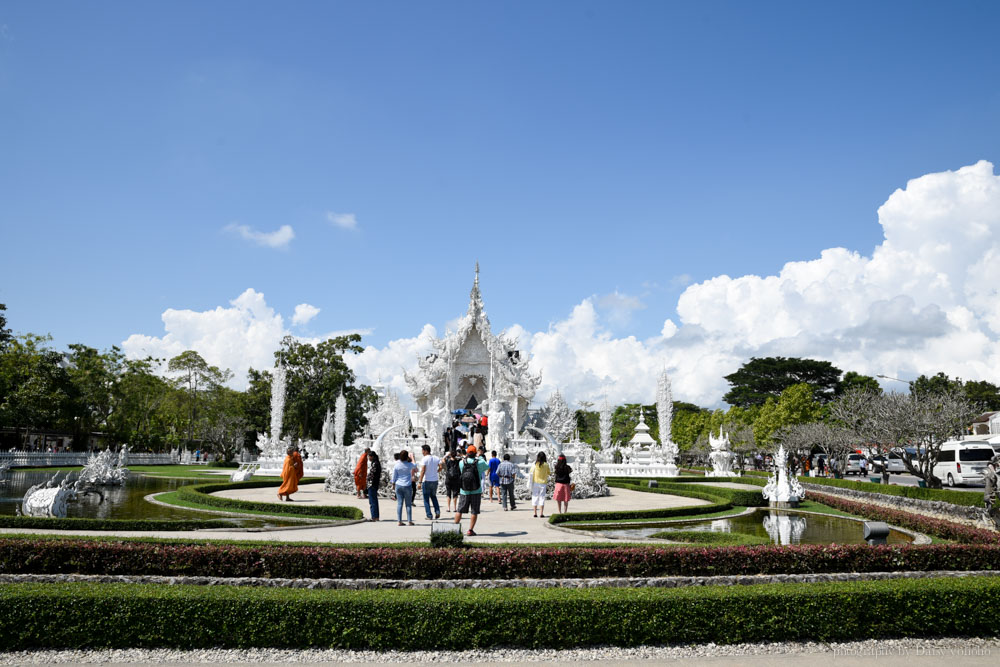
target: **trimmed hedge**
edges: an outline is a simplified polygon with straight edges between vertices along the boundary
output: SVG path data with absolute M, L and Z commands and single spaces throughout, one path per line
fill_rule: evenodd
M 704 505 L 642 510 L 625 510 L 601 512 L 582 512 L 555 514 L 549 517 L 549 523 L 554 525 L 562 523 L 581 521 L 666 518 L 691 515 L 708 514 L 732 509 L 733 504 L 727 500 L 725 494 L 715 493 L 715 489 L 705 490 L 694 490 L 677 486 L 664 486 L 653 488 L 641 487 L 637 485 L 622 483 L 616 480 L 607 479 L 608 486 L 645 492 L 661 493 L 710 501 L 710 505 Z
M 765 506 L 769 503 L 763 498 L 760 491 L 754 490 L 736 489 L 727 487 L 705 485 L 703 479 L 701 484 L 689 481 L 677 482 L 675 478 L 647 478 L 639 480 L 632 478 L 607 478 L 607 482 L 609 486 L 637 491 L 659 493 L 707 499 L 703 496 L 709 495 L 729 503 L 734 506 L 754 507 Z M 742 483 L 746 481 L 739 478 L 716 478 L 715 481 Z M 649 480 L 656 480 L 658 487 L 648 487 Z M 694 495 L 689 491 L 692 487 L 700 496 Z
M 887 485 L 879 483 L 831 478 L 800 476 L 796 478 L 802 483 L 849 489 L 871 493 L 903 497 L 928 501 L 939 501 L 961 506 L 984 507 L 983 494 L 970 491 L 960 491 L 945 489 L 934 489 L 892 484 Z M 766 477 L 767 473 L 759 471 L 748 471 L 747 475 L 753 475 L 759 477 Z
M 565 589 L 459 590 L 357 591 L 137 585 L 25 584 L 0 586 L 0 631 L 6 651 L 44 648 L 211 647 L 328 647 L 380 650 L 456 650 L 504 646 L 567 648 L 595 645 L 641 645 L 783 641 L 829 641 L 898 637 L 925 637 L 931 628 L 936 636 L 995 636 L 1000 634 L 1000 616 L 988 612 L 1000 592 L 1000 578 L 980 577 L 839 583 L 780 584 L 724 587 Z M 483 624 L 481 618 L 503 618 L 503 623 Z
M 582 547 L 571 549 L 557 547 L 411 548 L 368 547 L 191 545 L 128 541 L 17 538 L 0 538 L 0 572 L 7 574 L 73 574 L 358 579 L 554 578 L 625 576 L 684 576 L 950 570 L 1000 570 L 1000 546 L 993 544 L 956 544 L 867 546 L 863 544 L 829 545 L 703 547 L 637 546 Z
M 18 516 L 1 516 L 0 521 L 0 528 L 21 528 L 67 530 L 126 531 L 179 531 L 233 527 L 233 522 L 216 519 L 208 520 L 187 519 L 173 520 L 144 520 L 77 518 L 61 518 Z
M 264 512 L 275 515 L 296 515 L 323 516 L 338 519 L 358 520 L 365 517 L 359 508 L 344 506 L 323 506 L 286 503 L 257 502 L 214 496 L 209 494 L 227 490 L 277 487 L 281 486 L 281 481 L 257 480 L 255 481 L 215 483 L 188 485 L 181 486 L 176 491 L 179 497 L 189 502 L 204 506 L 217 507 L 224 510 L 238 511 Z M 300 484 L 322 483 L 322 479 L 315 478 L 302 480 Z
M 765 538 L 747 534 L 689 530 L 685 531 L 668 530 L 653 534 L 649 537 L 679 542 L 717 546 L 746 545 L 754 545 L 771 544 L 770 540 Z

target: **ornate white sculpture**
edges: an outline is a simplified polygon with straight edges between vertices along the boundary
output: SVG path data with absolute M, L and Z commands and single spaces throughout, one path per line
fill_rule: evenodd
M 79 478 L 74 484 L 70 484 L 68 475 L 59 485 L 55 484 L 60 474 L 58 472 L 45 483 L 32 486 L 28 489 L 23 498 L 21 506 L 18 511 L 25 516 L 38 517 L 51 517 L 62 518 L 67 516 L 67 503 L 76 500 L 79 494 L 96 493 L 103 502 L 103 495 Z
M 639 421 L 635 428 L 635 432 L 628 444 L 630 458 L 635 456 L 641 451 L 650 452 L 656 446 L 656 442 L 649 434 L 649 428 L 644 419 L 644 411 L 640 406 L 639 417 Z
M 230 481 L 235 482 L 240 482 L 249 481 L 255 473 L 260 468 L 260 464 L 254 463 L 242 463 L 239 468 L 230 475 Z
M 787 453 L 781 444 L 774 458 L 774 470 L 762 492 L 764 499 L 769 500 L 771 505 L 782 504 L 792 504 L 797 503 L 805 497 L 805 491 L 797 479 L 788 475 L 787 470 Z
M 763 518 L 763 526 L 774 543 L 780 545 L 798 544 L 806 528 L 807 522 L 805 517 L 772 512 Z
M 678 471 L 676 464 L 676 459 L 679 449 L 677 445 L 672 441 L 672 423 L 673 405 L 671 384 L 667 373 L 664 369 L 658 379 L 657 394 L 657 412 L 659 427 L 661 457 L 667 469 L 667 476 L 678 476 Z
M 510 443 L 510 434 L 512 431 L 512 423 L 505 403 L 496 402 L 495 408 L 491 402 L 488 413 L 489 421 L 489 428 L 487 436 L 490 450 L 502 451 L 508 448 Z
M 347 402 L 342 389 L 335 403 L 334 418 L 334 441 L 336 446 L 341 448 L 345 446 L 346 412 Z
M 518 348 L 517 339 L 505 334 L 493 335 L 479 288 L 479 268 L 477 262 L 475 278 L 466 315 L 458 321 L 457 330 L 441 339 L 434 338 L 430 340 L 434 352 L 418 360 L 418 372 L 404 375 L 407 386 L 420 411 L 425 413 L 436 399 L 440 399 L 448 412 L 459 409 L 476 408 L 487 402 L 491 407 L 506 404 L 514 435 L 520 432 L 530 403 L 542 378 L 529 372 L 530 357 Z M 378 429 L 371 430 L 373 436 L 379 433 Z M 496 427 L 490 423 L 490 434 Z
M 271 397 L 271 417 L 270 432 L 264 436 L 258 434 L 257 445 L 261 452 L 263 458 L 274 459 L 280 459 L 284 457 L 289 441 L 281 438 L 286 395 L 287 372 L 284 366 L 280 363 L 272 370 Z
M 706 476 L 713 477 L 728 477 L 739 476 L 732 470 L 733 454 L 729 449 L 730 445 L 729 437 L 720 426 L 719 436 L 717 437 L 710 433 L 709 436 L 709 442 L 712 450 L 709 456 L 713 469 L 706 472 Z
M 436 397 L 429 408 L 421 414 L 424 422 L 424 430 L 433 450 L 437 450 L 439 445 L 443 442 L 442 436 L 449 423 L 449 412 L 440 397 Z
M 601 450 L 606 452 L 610 450 L 611 446 L 612 428 L 612 414 L 611 409 L 605 396 L 599 415 L 599 422 L 600 444 Z
M 87 463 L 80 472 L 79 479 L 83 484 L 104 485 L 124 485 L 130 471 L 125 467 L 128 458 L 127 445 L 123 445 L 117 456 L 110 448 L 95 455 L 89 455 Z
M 557 388 L 550 396 L 543 411 L 544 417 L 544 429 L 559 443 L 565 442 L 571 434 L 575 425 L 575 418 Z

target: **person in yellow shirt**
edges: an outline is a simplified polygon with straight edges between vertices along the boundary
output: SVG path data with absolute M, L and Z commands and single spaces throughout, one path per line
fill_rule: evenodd
M 532 468 L 531 481 L 531 494 L 534 517 L 538 518 L 540 510 L 540 516 L 544 519 L 544 503 L 546 498 L 548 477 L 550 476 L 550 469 L 545 452 L 538 452 L 535 463 Z

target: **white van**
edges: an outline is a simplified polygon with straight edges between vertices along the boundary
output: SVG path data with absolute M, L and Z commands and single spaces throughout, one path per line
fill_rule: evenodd
M 946 485 L 952 487 L 958 484 L 983 483 L 983 473 L 988 462 L 995 454 L 994 450 L 988 443 L 979 441 L 949 441 L 942 445 L 932 473 Z

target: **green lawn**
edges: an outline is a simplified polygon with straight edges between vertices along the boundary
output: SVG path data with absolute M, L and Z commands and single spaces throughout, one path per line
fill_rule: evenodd
M 286 515 L 275 512 L 241 510 L 228 508 L 224 509 L 214 506 L 204 505 L 192 502 L 175 491 L 171 491 L 156 496 L 157 500 L 173 506 L 214 512 L 224 514 L 235 514 L 279 518 L 283 520 L 287 519 L 293 521 L 300 519 L 312 521 L 316 520 L 326 523 L 337 520 L 329 516 L 311 515 Z

